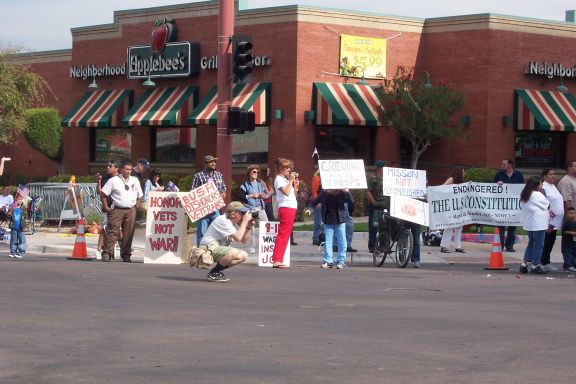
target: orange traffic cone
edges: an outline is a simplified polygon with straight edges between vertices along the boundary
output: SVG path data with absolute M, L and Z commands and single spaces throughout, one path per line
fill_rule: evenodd
M 72 257 L 67 258 L 70 260 L 75 260 L 90 261 L 95 259 L 93 258 L 89 258 L 87 254 L 86 240 L 84 234 L 84 224 L 85 224 L 83 219 L 78 221 L 76 234 L 77 234 L 74 246 L 73 253 Z
M 494 239 L 492 245 L 492 250 L 490 256 L 489 265 L 484 270 L 509 270 L 504 264 L 499 234 L 499 229 L 495 227 L 494 232 Z

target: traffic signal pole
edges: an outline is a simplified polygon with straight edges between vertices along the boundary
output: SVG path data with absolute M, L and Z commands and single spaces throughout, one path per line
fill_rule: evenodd
M 231 63 L 232 49 L 231 38 L 234 33 L 234 0 L 220 0 L 219 5 L 218 49 L 218 67 L 217 90 L 217 131 L 216 140 L 218 164 L 219 171 L 222 172 L 227 189 L 226 200 L 228 203 L 231 199 L 232 163 L 232 137 L 227 134 L 228 120 L 228 109 L 231 104 L 232 98 Z

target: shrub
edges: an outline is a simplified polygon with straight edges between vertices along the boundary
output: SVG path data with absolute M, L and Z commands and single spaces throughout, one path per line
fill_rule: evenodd
M 494 177 L 496 173 L 495 169 L 485 168 L 470 168 L 466 170 L 465 182 L 466 181 L 480 182 L 487 183 L 492 183 Z
M 51 159 L 59 160 L 62 156 L 62 129 L 60 125 L 60 119 L 57 110 L 52 108 L 34 108 L 26 110 L 25 117 L 27 125 L 23 131 L 25 137 L 31 147 L 37 150 Z
M 178 183 L 177 185 L 181 192 L 191 191 L 190 190 L 193 178 L 193 173 L 192 175 L 188 175 L 181 178 Z

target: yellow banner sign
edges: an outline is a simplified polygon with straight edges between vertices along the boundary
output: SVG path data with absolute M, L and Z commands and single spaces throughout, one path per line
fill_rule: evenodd
M 386 76 L 386 51 L 387 43 L 386 39 L 348 35 L 341 34 L 340 57 L 340 74 L 346 76 L 374 78 L 382 78 Z

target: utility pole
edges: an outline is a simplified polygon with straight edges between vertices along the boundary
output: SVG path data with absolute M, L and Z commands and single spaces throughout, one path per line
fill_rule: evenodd
M 234 0 L 219 0 L 219 7 L 218 48 L 218 67 L 217 90 L 217 133 L 216 138 L 218 165 L 220 172 L 222 172 L 227 189 L 227 202 L 231 201 L 232 161 L 232 137 L 227 134 L 228 120 L 228 110 L 232 100 L 231 61 L 231 55 L 232 49 L 231 38 L 234 33 L 234 17 L 235 11 L 234 4 Z

